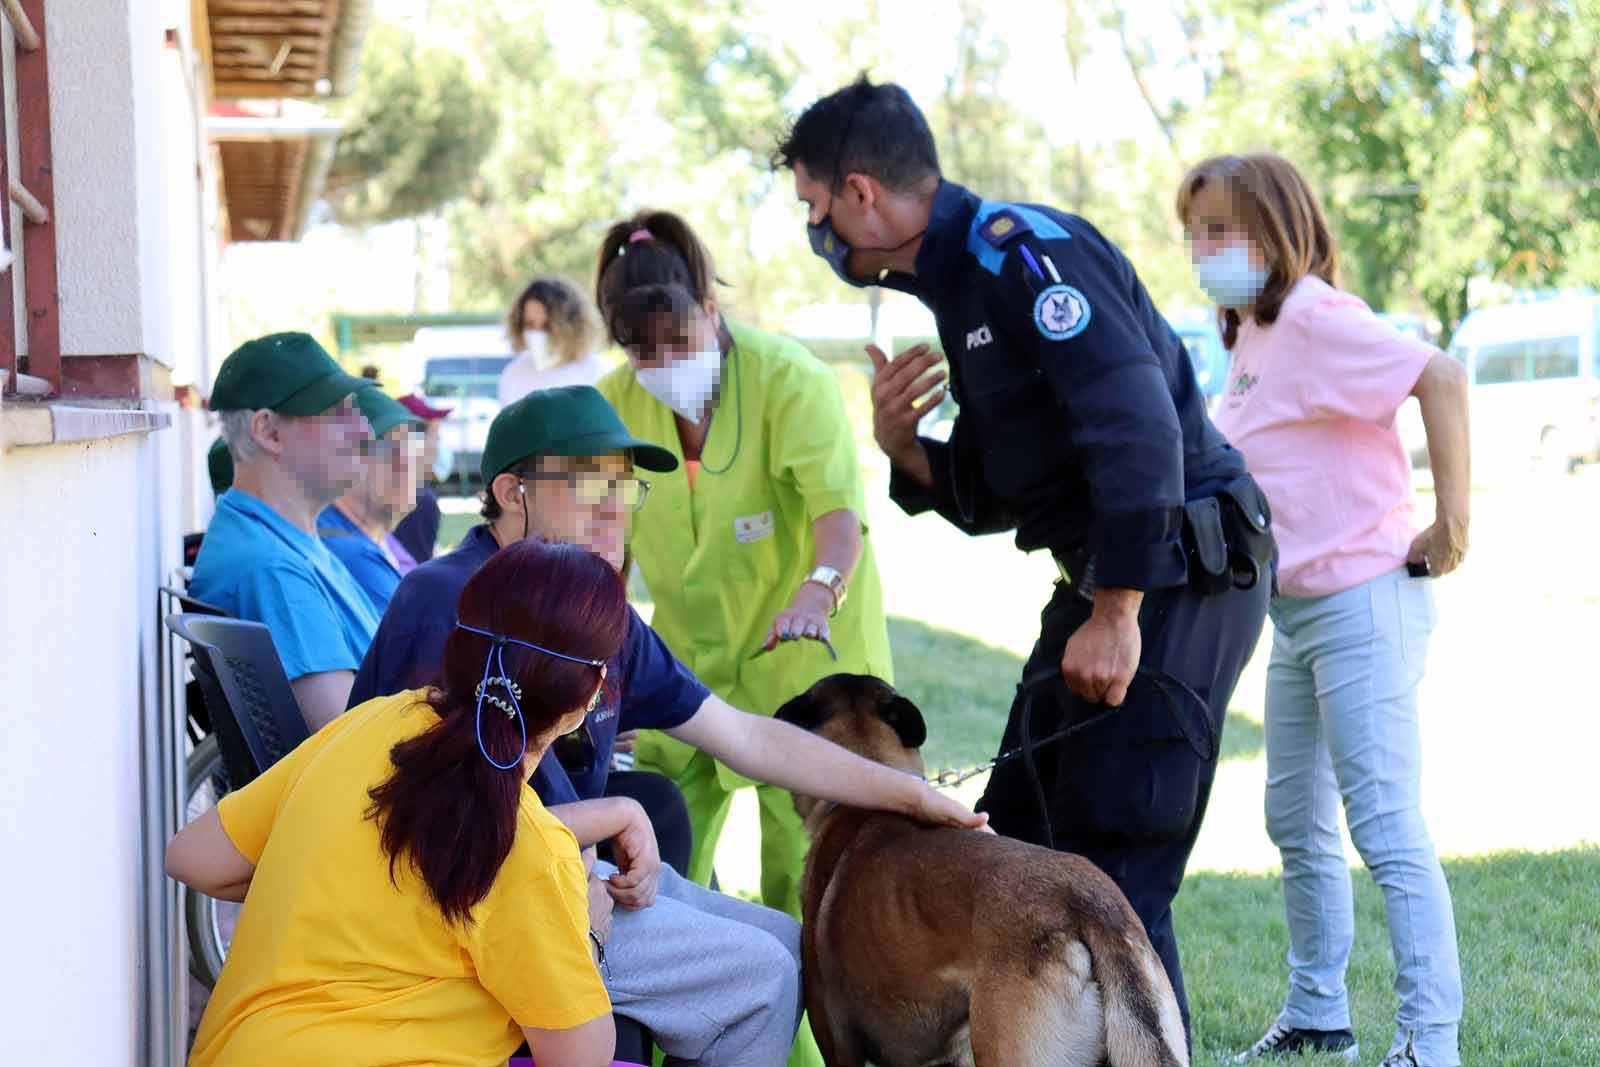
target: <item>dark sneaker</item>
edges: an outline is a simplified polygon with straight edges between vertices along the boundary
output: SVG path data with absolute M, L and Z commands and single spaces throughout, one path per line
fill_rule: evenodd
M 1275 1023 L 1254 1046 L 1234 1058 L 1233 1063 L 1243 1063 L 1260 1058 L 1299 1055 L 1308 1053 L 1335 1054 L 1348 1061 L 1355 1062 L 1359 1057 L 1359 1046 L 1351 1030 L 1346 1029 L 1327 1031 L 1290 1028 Z M 1400 1067 L 1407 1067 L 1404 1061 L 1397 1061 Z M 1382 1067 L 1393 1067 L 1386 1062 Z
M 1409 1044 L 1406 1048 L 1392 1053 L 1383 1060 L 1379 1067 L 1421 1067 L 1413 1052 Z

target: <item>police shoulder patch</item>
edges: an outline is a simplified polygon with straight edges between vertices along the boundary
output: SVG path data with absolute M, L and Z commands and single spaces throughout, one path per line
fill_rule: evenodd
M 1034 304 L 1034 322 L 1041 335 L 1052 341 L 1068 340 L 1081 334 L 1089 325 L 1092 315 L 1092 309 L 1087 299 L 1080 290 L 1066 284 L 1055 284 L 1039 292 Z
M 996 248 L 1002 248 L 1010 241 L 1024 233 L 1031 232 L 1032 227 L 1018 214 L 1008 209 L 1000 209 L 987 218 L 979 228 L 979 233 L 986 242 Z

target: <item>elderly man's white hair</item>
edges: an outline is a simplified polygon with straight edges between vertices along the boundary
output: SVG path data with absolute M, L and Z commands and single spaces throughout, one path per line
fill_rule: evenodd
M 246 462 L 263 453 L 251 432 L 251 424 L 255 410 L 240 409 L 220 412 L 221 434 L 227 445 L 231 456 L 235 464 Z

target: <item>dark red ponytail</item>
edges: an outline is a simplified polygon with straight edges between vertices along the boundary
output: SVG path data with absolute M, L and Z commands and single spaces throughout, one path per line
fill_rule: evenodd
M 488 892 L 513 845 L 524 778 L 520 768 L 498 771 L 479 750 L 476 690 L 493 643 L 491 639 L 457 628 L 446 642 L 442 680 L 429 690 L 427 699 L 439 720 L 428 729 L 390 750 L 395 773 L 368 792 L 373 803 L 366 814 L 378 822 L 392 880 L 402 858 L 409 862 L 448 921 L 470 922 L 470 911 Z M 462 623 L 586 659 L 612 660 L 620 649 L 628 627 L 625 591 L 618 574 L 603 558 L 578 548 L 527 540 L 500 550 L 469 580 L 461 595 L 457 617 Z M 530 747 L 566 715 L 587 703 L 600 679 L 600 669 L 509 644 L 501 650 L 506 673 L 521 687 L 520 705 Z M 482 743 L 498 763 L 515 759 L 521 735 L 515 720 L 486 703 L 481 718 Z

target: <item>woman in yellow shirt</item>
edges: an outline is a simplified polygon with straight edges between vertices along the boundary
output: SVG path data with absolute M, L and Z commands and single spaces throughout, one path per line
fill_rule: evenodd
M 548 746 L 579 727 L 605 685 L 605 662 L 617 654 L 626 630 L 625 594 L 619 576 L 603 559 L 577 548 L 524 541 L 500 550 L 464 587 L 438 686 L 373 700 L 341 716 L 176 836 L 167 849 L 167 871 L 196 890 L 244 904 L 224 967 L 200 1025 L 190 1063 L 196 1067 L 244 1065 L 417 1064 L 501 1067 L 524 1039 L 542 1067 L 608 1065 L 615 1042 L 609 1001 L 599 973 L 604 933 L 590 928 L 585 864 L 573 835 L 545 810 L 526 780 Z

